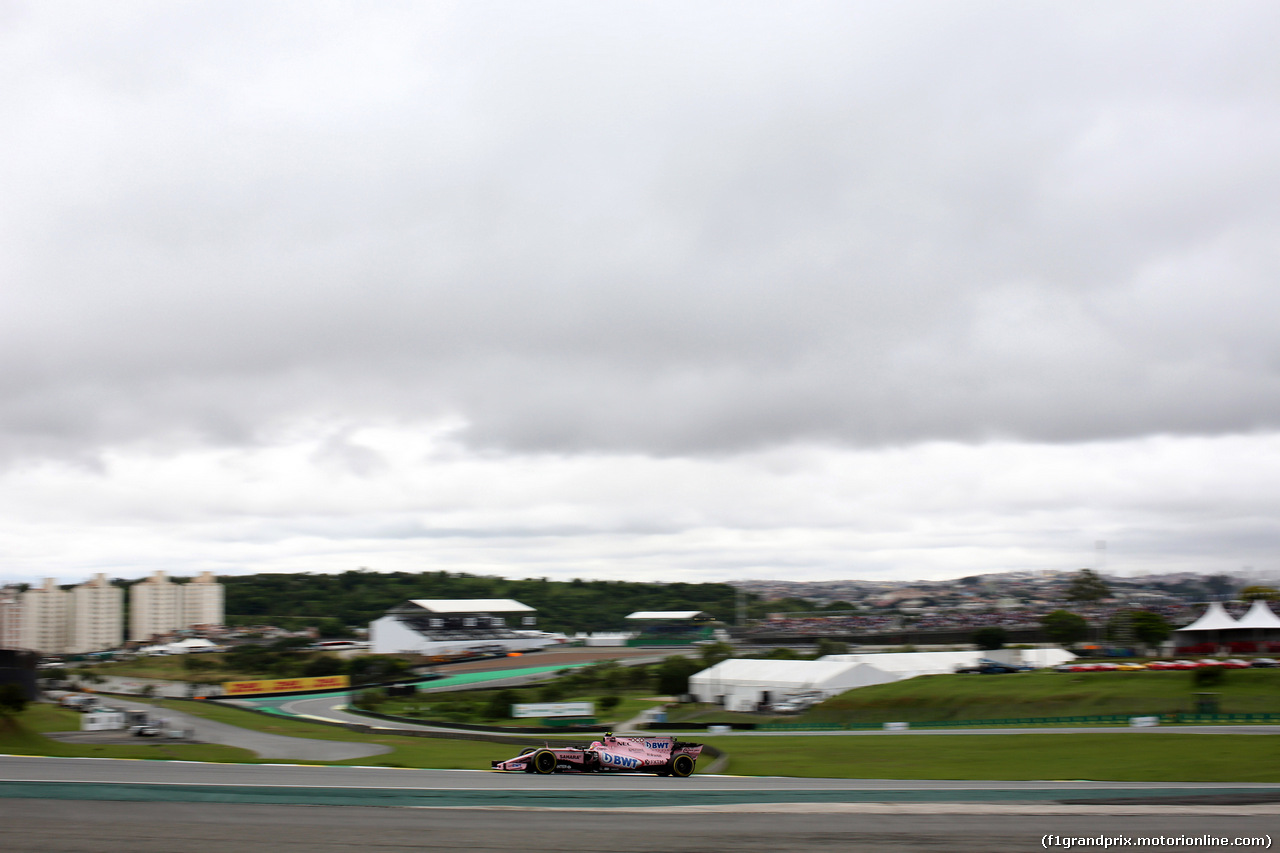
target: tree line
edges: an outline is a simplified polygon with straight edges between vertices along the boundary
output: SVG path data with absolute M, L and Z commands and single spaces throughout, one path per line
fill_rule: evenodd
M 580 632 L 620 629 L 631 612 L 653 610 L 701 610 L 724 622 L 733 621 L 737 590 L 725 583 L 652 583 L 593 580 L 552 581 L 544 578 L 515 580 L 442 571 L 418 573 L 355 570 L 336 574 L 262 574 L 220 577 L 226 592 L 225 610 L 229 624 L 285 624 L 300 621 L 319 627 L 324 636 L 341 636 L 347 626 L 364 626 L 385 614 L 387 610 L 410 599 L 514 599 L 537 610 L 538 628 L 549 631 Z

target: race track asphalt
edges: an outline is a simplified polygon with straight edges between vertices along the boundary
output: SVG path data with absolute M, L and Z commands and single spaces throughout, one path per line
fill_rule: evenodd
M 1167 835 L 1262 838 L 1280 826 L 1280 785 L 1240 785 L 1070 782 L 956 782 L 695 776 L 685 779 L 634 775 L 541 777 L 481 772 L 45 758 L 0 756 L 0 823 L 6 850 L 52 853 L 173 853 L 214 850 L 224 853 L 388 853 L 412 850 L 508 850 L 757 853 L 764 851 L 1008 851 L 1040 849 L 1044 835 L 1129 837 Z M 1223 849 L 1215 844 L 1147 847 L 1183 851 Z
M 0 800 L 0 825 L 4 826 L 5 849 L 21 853 L 264 853 L 405 853 L 409 851 L 472 851 L 490 853 L 533 850 L 563 853 L 800 853 L 835 851 L 842 853 L 995 853 L 1041 850 L 1045 836 L 1128 838 L 1160 836 L 1214 836 L 1214 843 L 1143 847 L 1185 853 L 1225 850 L 1217 838 L 1269 838 L 1276 830 L 1275 814 L 1066 814 L 1032 810 L 1013 813 L 972 812 L 939 814 L 895 813 L 883 809 L 854 812 L 784 813 L 593 812 L 544 810 L 396 809 L 358 807 L 339 809 L 292 806 L 176 803 L 171 804 Z

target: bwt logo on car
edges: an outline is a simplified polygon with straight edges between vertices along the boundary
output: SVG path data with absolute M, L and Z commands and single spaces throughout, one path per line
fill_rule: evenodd
M 638 759 L 624 756 L 605 753 L 602 756 L 602 763 L 606 765 L 629 769 L 634 769 L 638 767 L 640 763 Z
M 649 749 L 658 750 L 663 750 L 668 749 L 672 744 L 668 741 L 645 741 L 644 746 Z

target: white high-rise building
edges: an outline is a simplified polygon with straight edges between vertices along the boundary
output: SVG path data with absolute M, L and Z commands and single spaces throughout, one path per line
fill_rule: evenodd
M 83 653 L 115 648 L 121 645 L 123 640 L 123 590 L 109 583 L 104 574 L 98 573 L 91 580 L 74 588 L 70 595 L 70 634 L 68 648 L 69 653 Z
M 198 625 L 221 625 L 224 621 L 224 588 L 210 571 L 202 572 L 196 579 L 184 584 L 177 584 L 168 579 L 164 571 L 156 571 L 152 576 L 130 587 L 130 640 L 146 642 L 156 635 L 163 635 Z
M 27 589 L 21 596 L 21 647 L 37 651 L 45 655 L 66 653 L 69 639 L 68 594 L 59 588 L 53 578 L 48 578 L 42 587 Z
M 0 589 L 0 648 L 11 649 L 23 648 L 21 631 L 22 621 L 22 612 L 21 590 L 16 586 L 6 586 Z
M 129 639 L 135 641 L 149 641 L 153 636 L 167 634 L 181 628 L 181 612 L 180 587 L 168 579 L 164 571 L 156 571 L 152 576 L 130 587 L 130 622 Z
M 224 586 L 217 582 L 213 572 L 205 571 L 188 583 L 180 586 L 182 628 L 198 625 L 222 625 L 224 621 Z

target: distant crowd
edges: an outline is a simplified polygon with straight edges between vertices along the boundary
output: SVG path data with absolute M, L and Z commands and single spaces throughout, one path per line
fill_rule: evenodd
M 819 637 L 836 635 L 889 633 L 901 631 L 949 631 L 997 627 L 1013 629 L 1039 629 L 1043 617 L 1052 611 L 1061 609 L 1077 613 L 1093 623 L 1104 623 L 1122 611 L 1140 609 L 1161 615 L 1175 628 L 1188 624 L 1200 615 L 1200 609 L 1180 604 L 1147 605 L 1140 608 L 1118 605 L 1081 605 L 1069 602 L 1060 602 L 1043 609 L 994 610 L 989 612 L 950 610 L 916 615 L 889 613 L 790 616 L 778 615 L 748 629 L 751 634 L 796 634 Z

